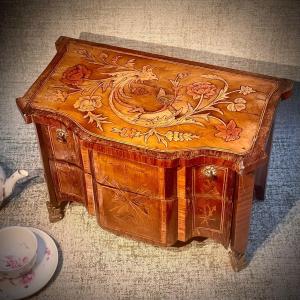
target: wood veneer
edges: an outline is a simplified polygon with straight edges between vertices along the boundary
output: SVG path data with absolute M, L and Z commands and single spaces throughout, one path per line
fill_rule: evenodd
M 60 37 L 56 43 L 57 53 L 49 65 L 23 97 L 17 99 L 17 104 L 27 123 L 34 122 L 36 126 L 50 199 L 48 205 L 50 221 L 58 221 L 63 217 L 64 207 L 68 201 L 74 201 L 86 206 L 88 213 L 95 215 L 100 226 L 115 233 L 163 246 L 169 246 L 195 238 L 202 237 L 211 238 L 231 248 L 230 257 L 233 268 L 237 271 L 245 267 L 244 255 L 246 251 L 254 187 L 259 198 L 264 198 L 268 159 L 271 143 L 271 130 L 278 101 L 290 96 L 292 89 L 292 81 L 219 67 L 64 37 Z

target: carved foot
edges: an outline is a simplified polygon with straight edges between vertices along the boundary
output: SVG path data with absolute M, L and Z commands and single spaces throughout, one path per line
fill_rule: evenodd
M 238 272 L 245 268 L 248 264 L 248 263 L 245 258 L 245 254 L 237 253 L 239 252 L 234 251 L 230 250 L 232 251 L 229 251 L 229 255 L 230 261 L 232 267 L 235 272 Z
M 64 216 L 64 205 L 62 205 L 58 207 L 56 207 L 48 201 L 49 202 L 46 202 L 47 207 L 48 211 L 49 217 L 50 222 L 53 223 L 60 221 Z

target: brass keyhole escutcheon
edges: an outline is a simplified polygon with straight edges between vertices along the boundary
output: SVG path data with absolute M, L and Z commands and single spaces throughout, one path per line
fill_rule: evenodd
M 62 142 L 60 143 L 65 143 L 67 142 L 68 132 L 67 134 L 66 130 L 60 128 L 56 130 L 56 135 L 57 141 Z
M 216 177 L 217 173 L 217 172 L 216 168 L 212 165 L 211 165 L 204 167 L 202 170 L 202 174 L 206 176 L 207 177 L 211 178 Z

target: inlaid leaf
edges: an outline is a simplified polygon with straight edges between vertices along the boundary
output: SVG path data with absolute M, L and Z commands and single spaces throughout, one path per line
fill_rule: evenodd
M 166 148 L 167 146 L 167 142 L 164 138 L 160 138 L 159 141 L 159 142 L 163 143 Z
M 132 59 L 128 60 L 126 64 L 124 66 L 128 68 L 133 68 L 135 64 L 135 59 Z
M 114 57 L 111 61 L 113 64 L 117 64 L 118 60 L 123 56 L 118 55 Z
M 224 114 L 222 110 L 216 107 L 213 106 L 205 108 L 205 110 L 215 111 L 223 115 Z
M 219 92 L 217 99 L 219 100 L 228 98 L 228 96 L 226 94 L 227 89 L 222 88 Z
M 110 80 L 104 80 L 102 86 L 102 88 L 103 94 L 111 84 L 113 82 Z
M 164 89 L 162 88 L 161 87 L 157 95 L 158 100 L 160 97 L 167 95 L 166 94 L 166 93 Z
M 174 80 L 170 80 L 171 84 L 175 87 L 178 87 L 179 83 L 178 81 Z
M 209 120 L 210 113 L 201 113 L 203 114 L 198 114 L 197 117 L 205 119 L 206 121 L 210 121 Z
M 200 76 L 208 79 L 220 79 L 220 77 L 216 75 L 202 75 Z M 223 80 L 222 77 L 221 79 Z
M 188 103 L 187 106 L 188 113 L 190 113 L 194 111 L 194 109 L 190 103 Z

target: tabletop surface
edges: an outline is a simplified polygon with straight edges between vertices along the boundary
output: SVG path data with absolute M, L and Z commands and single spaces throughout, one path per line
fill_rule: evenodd
M 210 149 L 223 151 L 241 155 L 250 151 L 256 140 L 270 100 L 278 88 L 279 82 L 276 78 L 267 78 L 206 65 L 195 65 L 184 62 L 116 48 L 104 45 L 96 45 L 70 40 L 58 61 L 30 101 L 32 109 L 55 112 L 72 120 L 84 131 L 99 138 L 162 152 L 189 150 Z

